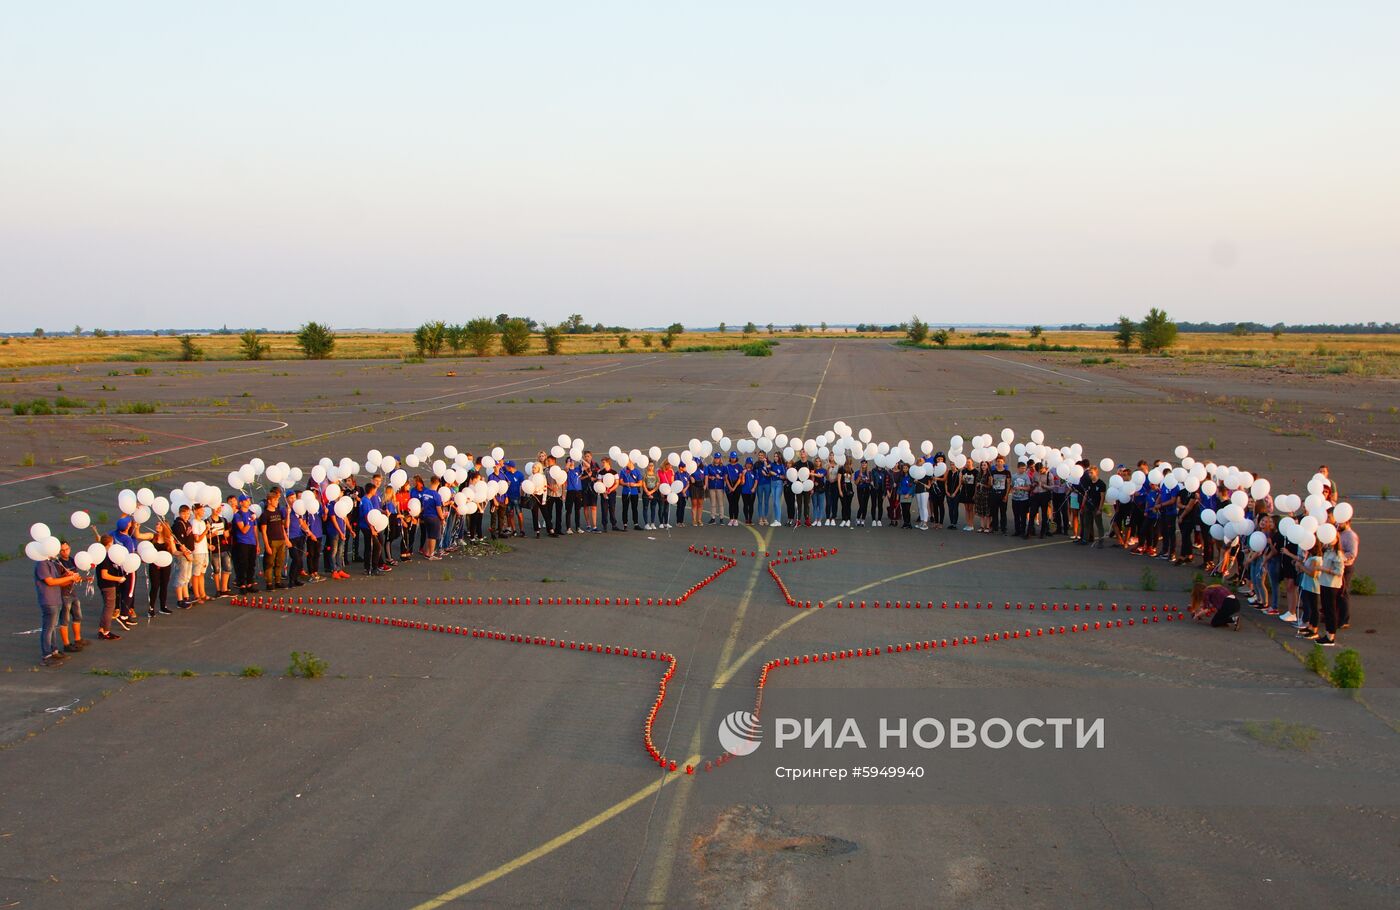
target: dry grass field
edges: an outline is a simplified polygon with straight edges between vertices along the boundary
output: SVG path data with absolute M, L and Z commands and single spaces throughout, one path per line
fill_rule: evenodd
M 1270 334 L 1183 333 L 1164 357 L 1179 363 L 1200 363 L 1239 368 L 1277 368 L 1309 374 L 1391 377 L 1400 375 L 1400 334 Z M 99 338 L 90 336 L 17 337 L 0 340 L 0 369 L 102 362 L 174 362 L 182 359 L 179 339 L 171 335 L 129 334 Z M 946 346 L 951 349 L 1028 350 L 1048 353 L 1094 355 L 1098 358 L 1121 356 L 1121 349 L 1110 332 L 1049 330 L 1034 338 L 1026 330 L 1012 331 L 960 329 L 951 335 Z M 882 338 L 902 340 L 900 333 L 860 333 L 835 328 L 797 333 L 780 330 L 772 334 L 763 329 L 748 336 L 737 330 L 725 332 L 686 332 L 675 339 L 672 351 L 731 350 L 756 339 L 827 338 Z M 338 332 L 332 359 L 402 359 L 415 357 L 411 334 L 404 332 Z M 561 354 L 654 353 L 664 351 L 660 331 L 627 332 L 625 348 L 616 333 L 565 335 Z M 204 360 L 233 361 L 242 359 L 238 334 L 209 334 L 195 336 Z M 266 360 L 303 359 L 292 333 L 268 333 L 260 336 L 270 347 Z M 528 355 L 545 354 L 544 337 L 534 335 Z M 469 356 L 444 350 L 442 357 Z M 925 347 L 939 347 L 930 340 Z

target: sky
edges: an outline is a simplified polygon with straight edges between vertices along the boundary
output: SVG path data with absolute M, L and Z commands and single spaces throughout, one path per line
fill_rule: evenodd
M 393 327 L 508 312 L 551 323 L 578 312 L 588 321 L 622 325 L 898 321 L 1031 323 L 1108 322 L 1158 306 L 1182 320 L 1285 322 L 1394 321 L 1400 314 L 1400 11 L 1394 1 L 1307 3 L 1247 2 L 757 3 L 213 3 L 69 0 L 6 4 L 0 15 L 0 328 L 294 327 L 312 318 L 339 327 Z

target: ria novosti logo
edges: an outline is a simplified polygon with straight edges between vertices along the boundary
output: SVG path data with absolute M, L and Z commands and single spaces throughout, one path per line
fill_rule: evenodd
M 721 746 L 728 752 L 736 756 L 745 756 L 751 754 L 758 748 L 762 740 L 762 726 L 758 718 L 750 712 L 739 710 L 731 713 L 722 719 L 718 729 L 718 736 Z

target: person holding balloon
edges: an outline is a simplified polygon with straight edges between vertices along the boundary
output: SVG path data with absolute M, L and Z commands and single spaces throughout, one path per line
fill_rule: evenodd
M 87 647 L 87 641 L 81 637 L 81 623 L 82 619 L 81 600 L 78 595 L 78 583 L 62 587 L 62 606 L 58 619 L 57 631 L 65 653 L 75 653 Z M 68 541 L 62 540 L 57 560 L 65 570 L 79 575 L 81 583 L 90 584 L 90 578 L 83 577 L 84 569 L 80 567 L 78 558 L 74 555 Z M 84 567 L 91 568 L 90 554 L 83 552 L 81 562 Z
M 81 575 L 63 565 L 59 558 L 62 551 L 62 544 L 55 538 L 45 537 L 44 558 L 35 562 L 34 575 L 41 622 L 39 642 L 42 666 L 52 666 L 66 659 L 66 655 L 58 646 L 58 624 L 63 605 L 64 592 L 83 579 Z M 47 545 L 51 539 L 57 546 Z
M 113 535 L 102 535 L 99 542 L 104 551 L 103 559 L 96 568 L 96 582 L 103 599 L 103 607 L 99 625 L 99 638 L 103 640 L 118 640 L 122 636 L 111 631 L 113 621 L 125 631 L 130 629 L 117 610 L 119 588 L 126 583 L 127 577 L 123 568 L 114 557 L 112 549 L 115 542 Z

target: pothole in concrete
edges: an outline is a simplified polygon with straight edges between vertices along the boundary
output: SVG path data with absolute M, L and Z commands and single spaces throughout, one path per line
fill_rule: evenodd
M 775 820 L 769 806 L 739 805 L 722 810 L 709 830 L 696 836 L 690 846 L 697 873 L 698 900 L 704 906 L 747 907 L 786 905 L 797 897 L 797 877 L 804 866 L 813 861 L 850 854 L 859 848 L 856 842 L 829 835 L 800 831 Z

